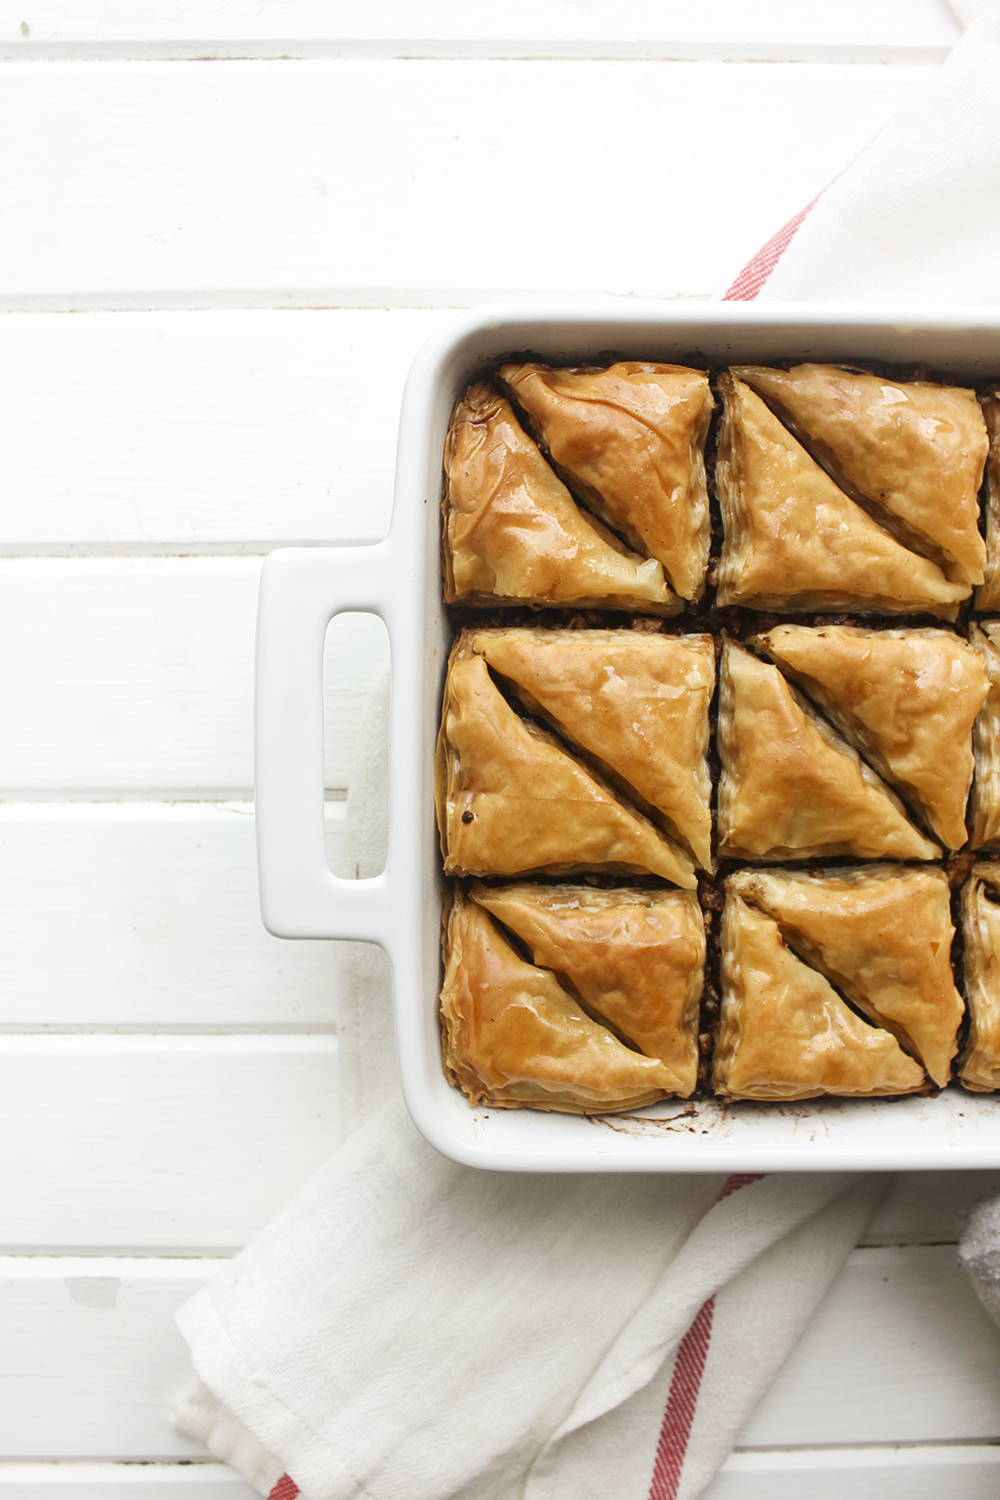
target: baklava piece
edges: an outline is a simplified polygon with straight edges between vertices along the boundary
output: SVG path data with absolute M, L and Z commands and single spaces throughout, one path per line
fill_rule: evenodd
M 921 382 L 900 382 L 835 366 L 804 364 L 786 371 L 745 366 L 732 372 L 764 398 L 847 493 L 871 509 L 900 541 L 938 563 L 952 581 L 969 585 L 983 582 L 986 553 L 980 530 L 978 496 L 989 442 L 982 413 L 973 390 Z
M 660 1061 L 671 1075 L 670 1092 L 687 1098 L 696 1087 L 698 1071 L 698 1021 L 705 955 L 704 923 L 696 895 L 681 891 L 599 890 L 583 886 L 545 886 L 524 884 L 498 888 L 474 887 L 472 897 L 527 945 L 535 964 L 553 971 L 579 998 L 587 1012 L 608 1026 L 627 1044 Z
M 624 630 L 556 630 L 512 629 L 477 631 L 470 636 L 471 651 L 484 657 L 491 669 L 511 684 L 530 712 L 552 724 L 596 763 L 600 772 L 691 853 L 703 868 L 711 867 L 711 784 L 708 766 L 709 710 L 715 682 L 715 654 L 711 635 L 675 637 Z
M 895 1036 L 905 1050 L 921 1062 L 937 1086 L 947 1085 L 965 1005 L 954 984 L 950 958 L 953 936 L 949 886 L 945 873 L 899 866 L 828 869 L 820 874 L 746 869 L 731 877 L 727 888 L 777 922 L 783 940 L 852 1002 L 872 1023 Z
M 444 546 L 445 598 L 447 603 L 482 604 L 580 605 L 672 614 L 683 606 L 666 584 L 660 562 L 633 554 L 601 525 L 584 514 L 515 418 L 509 403 L 484 382 L 471 387 L 455 409 L 445 448 Z
M 965 985 L 970 1017 L 968 1040 L 960 1061 L 959 1078 L 966 1087 L 977 1092 L 991 1092 L 1000 1087 L 1000 866 L 984 862 L 975 864 L 962 893 L 962 916 L 965 944 Z
M 716 484 L 724 526 L 724 538 L 717 576 L 719 604 L 798 613 L 845 607 L 894 614 L 924 611 L 954 619 L 958 602 L 970 595 L 970 584 L 951 582 L 936 564 L 904 547 L 839 488 L 748 385 L 730 375 L 721 379 L 723 415 L 716 466 Z
M 907 819 L 901 802 L 860 758 L 855 750 L 790 687 L 778 669 L 730 642 L 723 650 L 720 678 L 718 746 L 722 767 L 718 796 L 719 854 L 763 861 L 843 855 L 871 858 L 934 859 L 941 851 Z
M 807 692 L 849 741 L 920 815 L 933 834 L 948 848 L 959 849 L 967 840 L 965 812 L 974 769 L 972 727 L 987 696 L 988 684 L 980 657 L 967 643 L 949 631 L 931 629 L 875 631 L 843 626 L 812 628 L 783 624 L 756 640 L 787 675 Z
M 1000 847 L 1000 621 L 983 622 L 981 630 L 975 623 L 970 628 L 970 642 L 982 661 L 989 684 L 988 696 L 974 727 L 973 740 L 975 760 L 975 774 L 971 802 L 971 847 L 975 849 Z
M 986 465 L 985 502 L 986 536 L 985 540 L 986 554 L 984 583 L 976 590 L 974 603 L 977 610 L 993 610 L 1000 607 L 1000 392 L 993 392 L 980 399 L 989 437 L 989 453 Z
M 560 473 L 587 504 L 637 550 L 658 559 L 674 589 L 687 600 L 698 598 L 703 589 L 709 551 L 709 514 L 704 455 L 705 440 L 714 403 L 707 374 L 702 371 L 664 364 L 621 362 L 606 369 L 554 369 L 538 364 L 504 366 L 499 373 L 530 421 Z
M 442 1044 L 444 1072 L 465 1093 L 470 1103 L 504 1107 L 528 1106 L 541 1109 L 588 1114 L 638 1108 L 658 1100 L 673 1090 L 674 1076 L 661 1062 L 632 1050 L 587 1015 L 551 973 L 523 961 L 483 908 L 456 893 L 445 933 L 445 977 L 441 997 Z
M 869 1097 L 913 1093 L 927 1087 L 923 1071 L 888 1031 L 874 1028 L 855 1015 L 827 981 L 795 955 L 783 940 L 778 923 L 731 891 L 727 894 L 722 933 L 722 1007 L 713 1067 L 713 1082 L 716 1092 L 726 1098 L 761 1100 L 796 1100 L 828 1095 Z
M 570 874 L 587 871 L 655 875 L 690 890 L 697 886 L 692 861 L 682 850 L 557 742 L 552 734 L 514 713 L 492 680 L 484 658 L 468 652 L 468 633 L 460 637 L 450 661 L 436 763 L 436 800 L 446 875 Z

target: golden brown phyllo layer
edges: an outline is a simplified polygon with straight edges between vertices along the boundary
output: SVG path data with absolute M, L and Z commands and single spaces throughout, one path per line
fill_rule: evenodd
M 710 1090 L 725 1101 L 904 1096 L 959 1082 L 975 1091 L 1000 1088 L 1000 621 L 971 616 L 1000 606 L 1000 385 L 982 391 L 841 366 L 736 367 L 725 373 L 625 359 L 602 368 L 509 361 L 464 393 L 452 418 L 445 454 L 444 593 L 457 629 L 445 683 L 435 785 L 447 903 L 441 1012 L 445 1071 L 473 1103 L 601 1114 Z

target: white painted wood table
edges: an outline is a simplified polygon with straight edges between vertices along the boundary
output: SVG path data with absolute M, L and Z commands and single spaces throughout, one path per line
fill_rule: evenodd
M 941 63 L 959 30 L 942 0 L 513 0 L 492 9 L 446 0 L 327 0 L 0 1 L 0 410 L 3 427 L 0 528 L 0 900 L 4 923 L 0 1034 L 0 1499 L 238 1500 L 251 1492 L 168 1426 L 167 1403 L 189 1377 L 173 1309 L 274 1212 L 337 1143 L 336 945 L 271 940 L 258 923 L 252 818 L 251 689 L 255 592 L 261 556 L 283 542 L 355 542 L 383 535 L 389 517 L 396 417 L 404 372 L 421 339 L 450 309 L 495 296 L 585 292 L 674 298 L 719 294 L 752 251 L 823 186 Z M 854 1496 L 983 1496 L 1000 1494 L 1000 1340 L 955 1267 L 954 1245 L 961 1216 L 1000 1174 L 902 1177 L 711 1492 L 712 1500 Z M 345 620 L 329 675 L 328 822 L 336 846 L 358 709 L 384 646 L 371 620 Z

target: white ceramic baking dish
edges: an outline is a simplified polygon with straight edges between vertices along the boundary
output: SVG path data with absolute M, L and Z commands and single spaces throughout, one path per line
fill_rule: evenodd
M 821 305 L 598 303 L 560 307 L 499 305 L 462 313 L 436 331 L 417 354 L 406 385 L 400 419 L 394 508 L 389 536 L 374 547 L 278 550 L 265 561 L 259 595 L 256 718 L 256 809 L 262 915 L 268 930 L 281 937 L 363 939 L 381 944 L 392 961 L 400 1070 L 406 1104 L 419 1130 L 443 1154 L 465 1164 L 502 1170 L 583 1171 L 986 1168 L 1000 1166 L 1000 1099 L 950 1088 L 937 1098 L 894 1102 L 817 1100 L 785 1106 L 672 1101 L 629 1116 L 590 1118 L 525 1110 L 472 1109 L 441 1073 L 437 1001 L 441 972 L 441 882 L 432 790 L 433 755 L 449 631 L 440 596 L 440 510 L 443 446 L 452 407 L 461 390 L 498 356 L 526 350 L 551 362 L 580 362 L 603 352 L 677 362 L 698 354 L 718 364 L 790 358 L 923 362 L 971 381 L 1000 373 L 1000 310 L 872 310 Z M 324 849 L 322 663 L 327 622 L 342 611 L 374 611 L 388 625 L 392 666 L 390 811 L 387 869 L 376 879 L 344 882 L 329 873 Z

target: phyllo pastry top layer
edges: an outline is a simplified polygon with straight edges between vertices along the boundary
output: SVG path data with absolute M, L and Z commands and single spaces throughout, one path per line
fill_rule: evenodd
M 767 401 L 848 493 L 872 506 L 901 541 L 939 562 L 951 580 L 967 584 L 982 583 L 986 553 L 979 527 L 978 495 L 989 443 L 982 413 L 973 390 L 920 382 L 902 382 L 829 365 L 803 364 L 787 371 L 740 366 L 733 372 Z
M 924 611 L 954 619 L 957 604 L 971 593 L 971 584 L 950 582 L 939 566 L 907 549 L 843 492 L 751 388 L 731 375 L 722 377 L 723 415 L 716 465 L 716 484 L 725 531 L 717 578 L 719 604 L 798 613 L 834 608 L 854 608 L 889 614 Z
M 970 1027 L 967 1043 L 960 1060 L 959 1077 L 965 1086 L 976 1092 L 991 1092 L 1000 1087 L 1000 865 L 982 862 L 975 865 L 962 893 L 962 921 L 965 943 L 965 982 L 970 1014 Z
M 868 858 L 934 859 L 941 851 L 910 822 L 898 798 L 859 757 L 856 751 L 791 688 L 779 670 L 742 648 L 727 642 L 720 670 L 719 747 L 722 769 L 718 795 L 719 851 L 723 856 L 779 860 L 845 855 Z
M 462 1089 L 471 1103 L 511 1108 L 519 1105 L 575 1113 L 598 1113 L 643 1107 L 674 1089 L 674 1074 L 660 1062 L 630 1049 L 583 1011 L 553 974 L 521 959 L 483 908 L 456 892 L 445 932 L 445 977 L 441 997 L 443 1064 L 448 1078 Z
M 690 858 L 545 730 L 515 714 L 491 679 L 484 656 L 471 654 L 466 633 L 457 642 L 449 667 L 436 763 L 436 800 L 446 874 L 478 875 L 561 874 L 590 871 L 654 875 L 691 890 L 697 883 Z
M 988 696 L 974 727 L 973 740 L 975 760 L 975 775 L 971 803 L 971 847 L 975 849 L 1000 847 L 1000 621 L 982 621 L 982 629 L 973 623 L 970 628 L 970 643 L 982 661 L 989 685 Z
M 555 369 L 539 364 L 505 365 L 499 374 L 526 413 L 560 473 L 591 509 L 624 535 L 635 550 L 659 559 L 674 590 L 688 600 L 701 594 L 709 555 L 709 514 L 704 455 L 705 440 L 714 403 L 707 373 L 671 365 L 629 361 L 603 369 Z
M 698 1072 L 698 1023 L 706 945 L 702 914 L 695 894 L 681 891 L 598 890 L 583 886 L 549 886 L 521 884 L 501 888 L 473 887 L 473 898 L 526 944 L 536 964 L 554 971 L 579 997 L 585 1009 L 644 1055 L 658 1059 L 672 1075 L 671 1092 L 686 1098 L 695 1090 Z
M 821 706 L 843 734 L 902 795 L 948 848 L 959 849 L 966 841 L 965 811 L 973 773 L 972 727 L 989 691 L 980 656 L 968 644 L 950 631 L 930 629 L 874 631 L 844 626 L 807 627 L 783 624 L 759 637 L 757 643 Z
M 552 722 L 597 763 L 602 773 L 693 854 L 702 867 L 711 867 L 711 786 L 707 758 L 710 707 L 715 681 L 715 651 L 710 635 L 672 636 L 625 630 L 543 630 L 521 629 L 473 631 L 468 638 L 472 652 L 483 656 L 491 668 L 512 684 L 528 709 Z
M 717 1093 L 730 1098 L 769 1100 L 805 1099 L 826 1094 L 845 1096 L 901 1095 L 926 1088 L 924 1072 L 888 1031 L 870 1026 L 853 1013 L 826 979 L 797 957 L 783 941 L 778 924 L 730 890 L 725 904 L 722 939 L 722 1005 L 712 1078 Z
M 818 970 L 876 1025 L 892 1033 L 906 1050 L 921 1061 L 935 1083 L 942 1087 L 948 1082 L 964 1006 L 953 980 L 950 958 L 953 935 L 949 884 L 943 872 L 896 866 L 863 866 L 826 870 L 820 874 L 767 870 L 744 870 L 730 878 L 727 888 L 762 910 L 778 924 L 782 937 L 805 961 Z
M 634 555 L 598 522 L 584 514 L 515 418 L 509 403 L 484 382 L 472 386 L 455 408 L 445 448 L 444 551 L 445 598 L 448 603 L 561 605 L 572 604 L 672 614 L 682 605 L 667 585 L 659 561 Z

